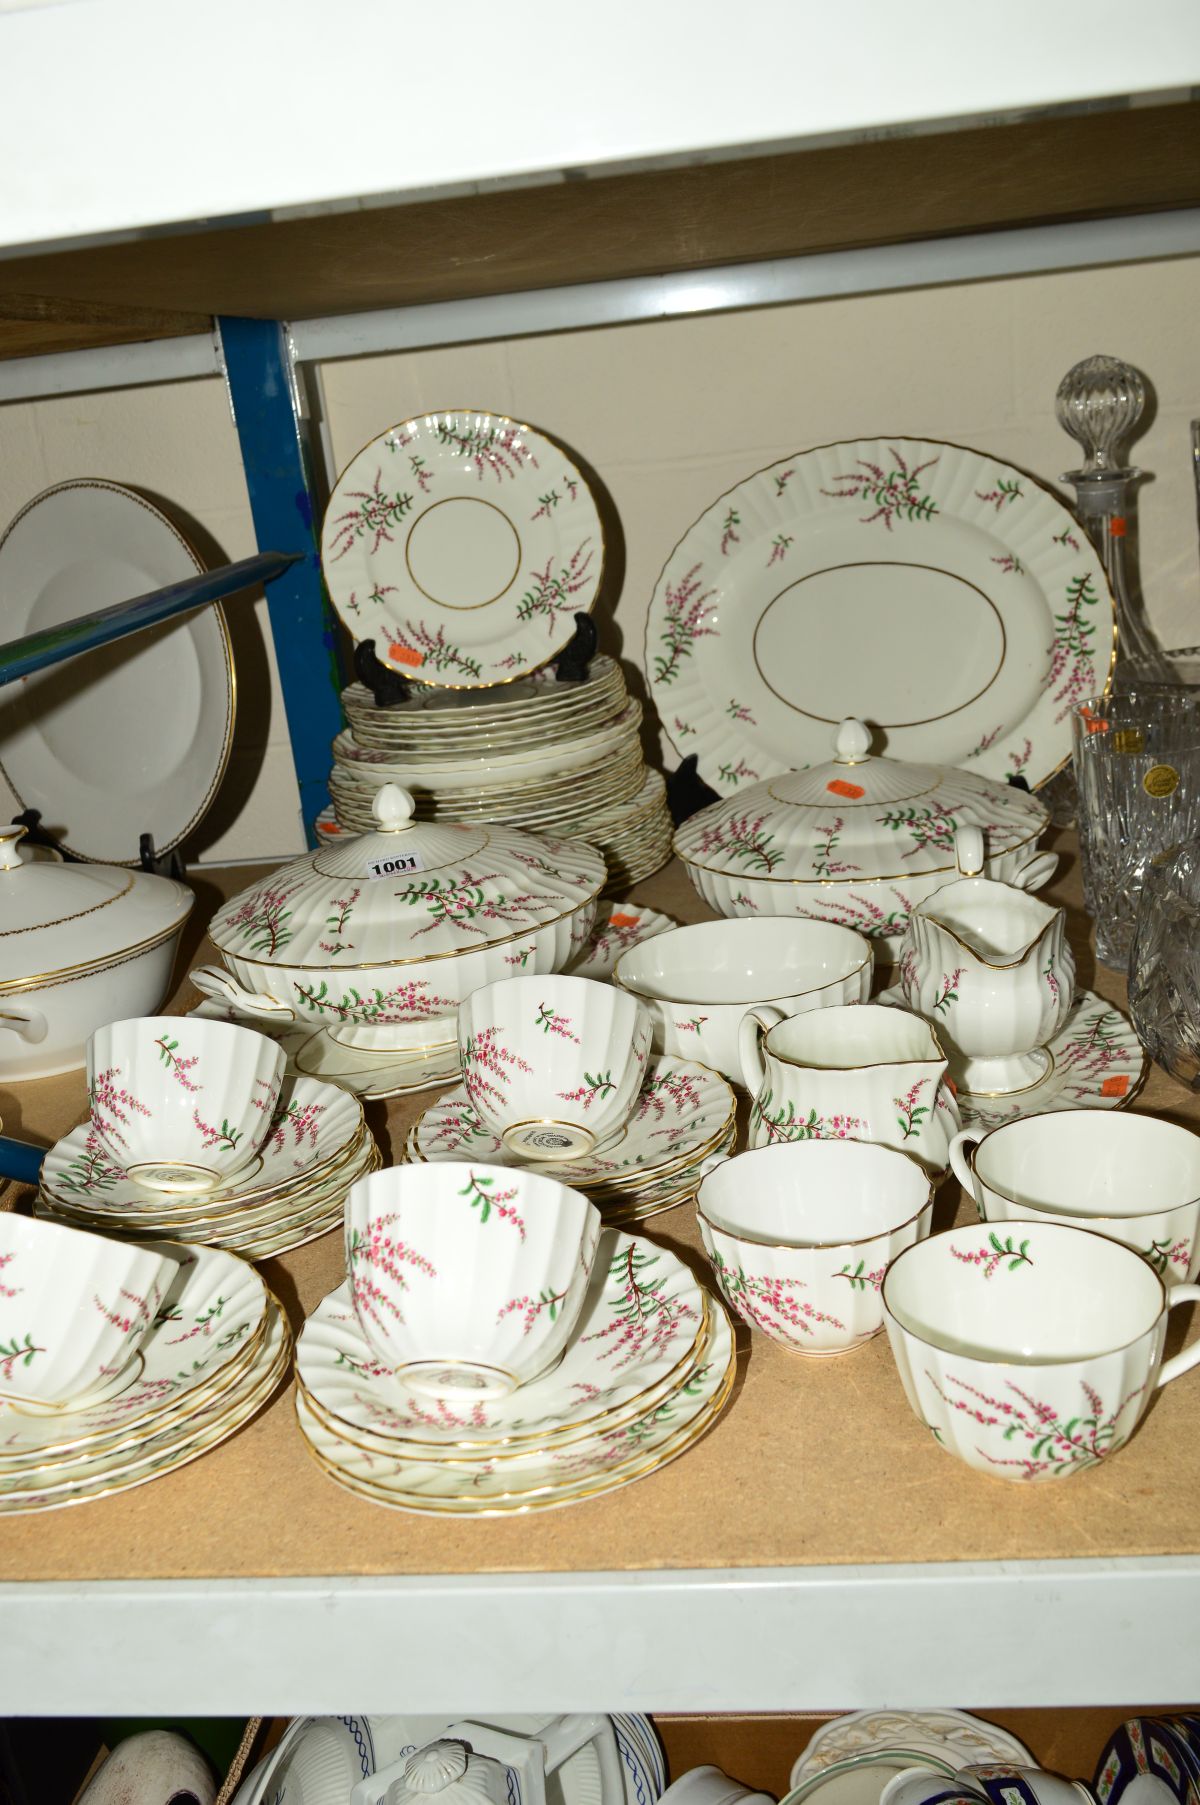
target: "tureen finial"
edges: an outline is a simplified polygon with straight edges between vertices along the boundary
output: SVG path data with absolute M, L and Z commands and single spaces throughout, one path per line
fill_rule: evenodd
M 438 1793 L 464 1776 L 468 1767 L 468 1753 L 461 1743 L 440 1740 L 417 1751 L 409 1758 L 404 1770 L 404 1778 L 410 1790 L 426 1794 Z
M 26 833 L 25 826 L 14 826 L 0 830 L 0 869 L 7 870 L 19 869 L 23 864 L 19 850 L 19 843 Z
M 411 793 L 397 784 L 389 783 L 383 785 L 377 793 L 373 803 L 373 813 L 380 831 L 387 832 L 400 831 L 412 825 L 415 809 L 415 800 Z
M 865 723 L 855 718 L 846 718 L 839 724 L 835 739 L 835 758 L 838 763 L 856 763 L 870 755 L 871 733 Z

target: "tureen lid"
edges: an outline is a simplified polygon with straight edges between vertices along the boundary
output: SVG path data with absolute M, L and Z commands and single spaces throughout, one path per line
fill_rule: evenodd
M 606 878 L 602 856 L 583 841 L 546 838 L 517 830 L 458 823 L 416 823 L 412 794 L 395 784 L 383 785 L 372 803 L 378 830 L 328 843 L 239 893 L 214 919 L 208 935 L 220 952 L 262 965 L 321 970 L 422 962 L 502 942 L 551 924 L 596 897 Z
M 20 847 L 24 826 L 0 828 L 0 992 L 44 981 L 68 971 L 82 971 L 122 953 L 130 953 L 174 931 L 195 902 L 191 891 L 177 882 L 121 867 L 28 859 Z
M 837 727 L 832 761 L 770 779 L 713 804 L 691 817 L 675 835 L 675 850 L 686 863 L 733 875 L 780 881 L 851 882 L 955 869 L 955 832 L 963 826 L 980 828 L 991 857 L 1033 841 L 1046 827 L 1048 812 L 1030 793 L 956 768 L 912 763 L 871 755 L 871 732 L 864 722 L 848 718 Z

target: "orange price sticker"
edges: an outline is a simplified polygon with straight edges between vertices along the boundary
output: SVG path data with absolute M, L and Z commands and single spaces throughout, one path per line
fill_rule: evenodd
M 1126 536 L 1127 530 L 1127 523 L 1124 516 L 1112 516 L 1109 525 L 1110 536 L 1114 538 L 1122 538 Z
M 831 793 L 852 800 L 860 799 L 866 792 L 863 786 L 839 778 L 828 782 L 826 788 Z
M 411 667 L 419 667 L 424 661 L 424 654 L 410 647 L 396 643 L 389 646 L 388 651 L 388 656 L 393 662 L 407 665 Z
M 1100 1095 L 1107 1097 L 1118 1097 L 1126 1095 L 1129 1089 L 1130 1079 L 1128 1074 L 1120 1074 L 1107 1077 L 1103 1081 L 1100 1088 Z
M 640 917 L 634 914 L 615 912 L 611 915 L 609 925 L 617 929 L 631 928 L 640 924 Z

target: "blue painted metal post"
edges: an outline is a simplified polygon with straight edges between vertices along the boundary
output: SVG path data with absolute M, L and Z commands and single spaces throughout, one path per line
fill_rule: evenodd
M 332 741 L 342 725 L 339 692 L 345 682 L 340 663 L 335 619 L 324 591 L 319 558 L 319 529 L 305 422 L 299 414 L 290 370 L 285 328 L 279 322 L 225 316 L 218 320 L 229 388 L 259 549 L 302 553 L 301 561 L 271 582 L 266 594 L 306 832 L 310 845 L 316 845 L 315 818 L 329 802 L 328 782 Z

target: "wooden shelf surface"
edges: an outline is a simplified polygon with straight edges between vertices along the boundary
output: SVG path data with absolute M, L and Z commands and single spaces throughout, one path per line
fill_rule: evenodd
M 13 256 L 0 262 L 0 358 L 195 332 L 214 314 L 299 319 L 987 231 L 1200 206 L 1200 102 L 1176 102 L 1062 115 L 698 164 L 256 223 L 192 229 L 89 248 Z
M 846 1563 L 983 1562 L 1196 1554 L 1200 1547 L 1200 1375 L 1186 1376 L 1157 1395 L 1130 1446 L 1111 1462 L 1066 1482 L 1033 1487 L 986 1481 L 940 1451 L 907 1408 L 885 1335 L 843 1358 L 807 1362 L 740 1328 L 738 1374 L 732 1403 L 708 1437 L 678 1462 L 642 1483 L 578 1506 L 511 1520 L 435 1520 L 400 1514 L 352 1498 L 324 1477 L 304 1451 L 287 1389 L 237 1437 L 179 1473 L 117 1497 L 43 1515 L 5 1519 L 0 1537 L 0 1581 L 331 1575 L 409 1575 L 835 1566 Z M 0 1089 L 5 1131 L 50 1141 L 81 1116 L 85 1100 L 83 1075 Z M 343 1275 L 342 1245 L 336 1233 L 263 1267 L 295 1327 Z M 1120 1003 L 1122 982 L 1093 965 L 1070 838 L 1065 839 L 1066 867 L 1047 894 L 1070 902 L 1081 981 Z M 684 921 L 708 917 L 680 866 L 672 865 L 632 894 Z M 641 1231 L 705 1270 L 690 1204 L 650 1219 Z M 1197 1125 L 1200 1101 L 1155 1069 L 1134 1106 Z M 370 1120 L 387 1154 L 397 1158 L 412 1118 L 436 1093 L 370 1108 Z M 227 894 L 254 875 L 243 868 L 200 877 L 201 912 L 212 913 L 217 885 Z M 952 1180 L 940 1194 L 938 1227 L 962 1206 Z

